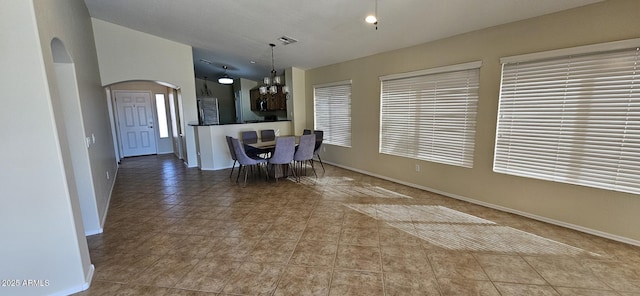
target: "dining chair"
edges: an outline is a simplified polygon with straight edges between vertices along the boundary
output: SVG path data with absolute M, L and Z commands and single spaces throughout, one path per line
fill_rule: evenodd
M 226 139 L 231 157 L 234 162 L 233 161 L 232 169 L 230 175 L 230 180 L 232 177 L 235 166 L 237 162 L 237 156 L 234 149 L 232 141 L 232 137 L 228 136 L 226 136 Z
M 239 167 L 238 177 L 236 179 L 236 183 L 238 183 L 239 178 L 243 168 L 245 169 L 244 183 L 243 187 L 246 187 L 247 178 L 248 174 L 248 167 L 253 171 L 253 167 L 257 167 L 259 173 L 261 163 L 262 164 L 266 164 L 268 160 L 261 158 L 252 158 L 247 155 L 244 150 L 242 145 L 238 139 L 232 137 L 231 141 L 240 166 Z
M 244 150 L 247 155 L 252 158 L 258 158 L 256 157 L 266 158 L 261 156 L 262 155 L 267 155 L 264 153 L 268 153 L 268 151 L 250 146 L 246 144 L 253 144 L 258 142 L 258 138 L 257 133 L 256 131 L 242 131 L 241 134 L 242 144 L 244 144 Z
M 295 150 L 296 140 L 294 136 L 288 136 L 286 137 L 280 137 L 276 138 L 276 142 L 274 151 L 272 155 L 268 160 L 267 171 L 267 175 L 269 175 L 274 166 L 278 165 L 282 167 L 286 165 L 290 170 L 289 166 L 293 161 Z M 291 170 L 295 178 L 297 179 L 296 175 L 295 170 Z M 274 176 L 277 182 L 278 175 L 274 172 Z M 282 176 L 285 176 L 285 172 L 282 170 Z
M 266 130 L 262 130 L 260 131 L 260 135 L 261 141 L 265 142 L 266 141 L 274 141 L 276 137 L 275 136 L 275 131 L 272 129 L 268 129 Z
M 303 131 L 303 135 L 307 135 L 312 133 L 310 129 L 304 129 Z
M 320 149 L 322 145 L 323 141 L 323 134 L 324 134 L 322 130 L 314 130 L 314 134 L 316 135 L 316 139 L 314 151 L 314 157 L 315 155 L 318 159 L 324 172 L 325 170 L 324 166 L 319 153 L 320 153 Z
M 293 159 L 294 161 L 294 170 L 296 170 L 298 165 L 300 170 L 296 173 L 297 177 L 297 180 L 299 183 L 302 172 L 303 168 L 304 168 L 306 176 L 306 162 L 310 162 L 309 163 L 317 179 L 317 174 L 314 167 L 313 162 L 316 134 L 308 134 L 300 136 L 299 143 Z
M 244 131 L 242 132 L 241 133 L 241 138 L 243 143 L 250 144 L 257 143 L 258 141 L 257 131 Z

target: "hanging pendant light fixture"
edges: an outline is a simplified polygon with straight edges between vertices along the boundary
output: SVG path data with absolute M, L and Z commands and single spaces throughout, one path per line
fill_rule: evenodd
M 274 51 L 275 44 L 271 43 L 269 45 L 271 48 L 272 65 L 272 69 L 269 76 L 263 78 L 263 83 L 264 85 L 259 88 L 260 95 L 265 95 L 268 93 L 273 94 L 277 94 L 279 90 L 277 87 L 281 85 L 283 86 L 281 88 L 282 93 L 287 94 L 288 92 L 288 87 L 285 85 L 282 85 L 283 84 L 282 77 L 277 75 L 277 71 L 275 70 Z
M 233 80 L 227 73 L 226 74 L 228 66 L 223 66 L 224 70 L 224 75 L 219 78 L 218 79 L 218 83 L 227 85 L 232 84 L 233 84 Z
M 375 25 L 375 28 L 377 31 L 378 27 L 378 17 L 377 19 L 378 13 L 378 0 L 375 0 L 374 14 L 370 15 L 368 15 L 365 19 L 365 20 L 367 23 Z

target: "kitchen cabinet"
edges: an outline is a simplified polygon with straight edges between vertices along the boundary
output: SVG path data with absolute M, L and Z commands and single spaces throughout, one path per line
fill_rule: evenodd
M 274 94 L 267 93 L 266 95 L 260 95 L 259 89 L 254 89 L 250 90 L 251 110 L 254 111 L 277 111 L 286 110 L 286 94 L 282 94 L 282 86 L 278 86 L 278 93 Z

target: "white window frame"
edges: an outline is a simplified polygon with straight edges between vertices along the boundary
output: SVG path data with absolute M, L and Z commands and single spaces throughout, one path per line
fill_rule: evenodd
M 501 58 L 503 66 L 495 145 L 493 170 L 499 173 L 638 194 L 640 190 L 640 111 L 640 39 L 635 39 Z
M 323 130 L 323 143 L 346 147 L 351 147 L 351 99 L 352 81 L 350 80 L 314 85 L 314 128 L 317 130 Z
M 473 168 L 477 106 L 479 91 L 479 70 L 482 65 L 481 61 L 465 63 L 405 73 L 381 76 L 380 115 L 380 134 L 379 153 L 469 168 Z

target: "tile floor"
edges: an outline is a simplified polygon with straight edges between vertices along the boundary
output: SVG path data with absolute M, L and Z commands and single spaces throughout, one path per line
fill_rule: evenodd
M 286 179 L 277 182 L 251 179 L 245 189 L 229 180 L 229 171 L 202 171 L 184 168 L 181 162 L 169 156 L 146 156 L 122 160 L 103 233 L 88 238 L 92 261 L 96 268 L 91 288 L 78 295 L 605 295 L 640 295 L 640 248 L 593 236 L 490 209 L 330 166 L 318 178 L 304 177 L 300 184 Z

